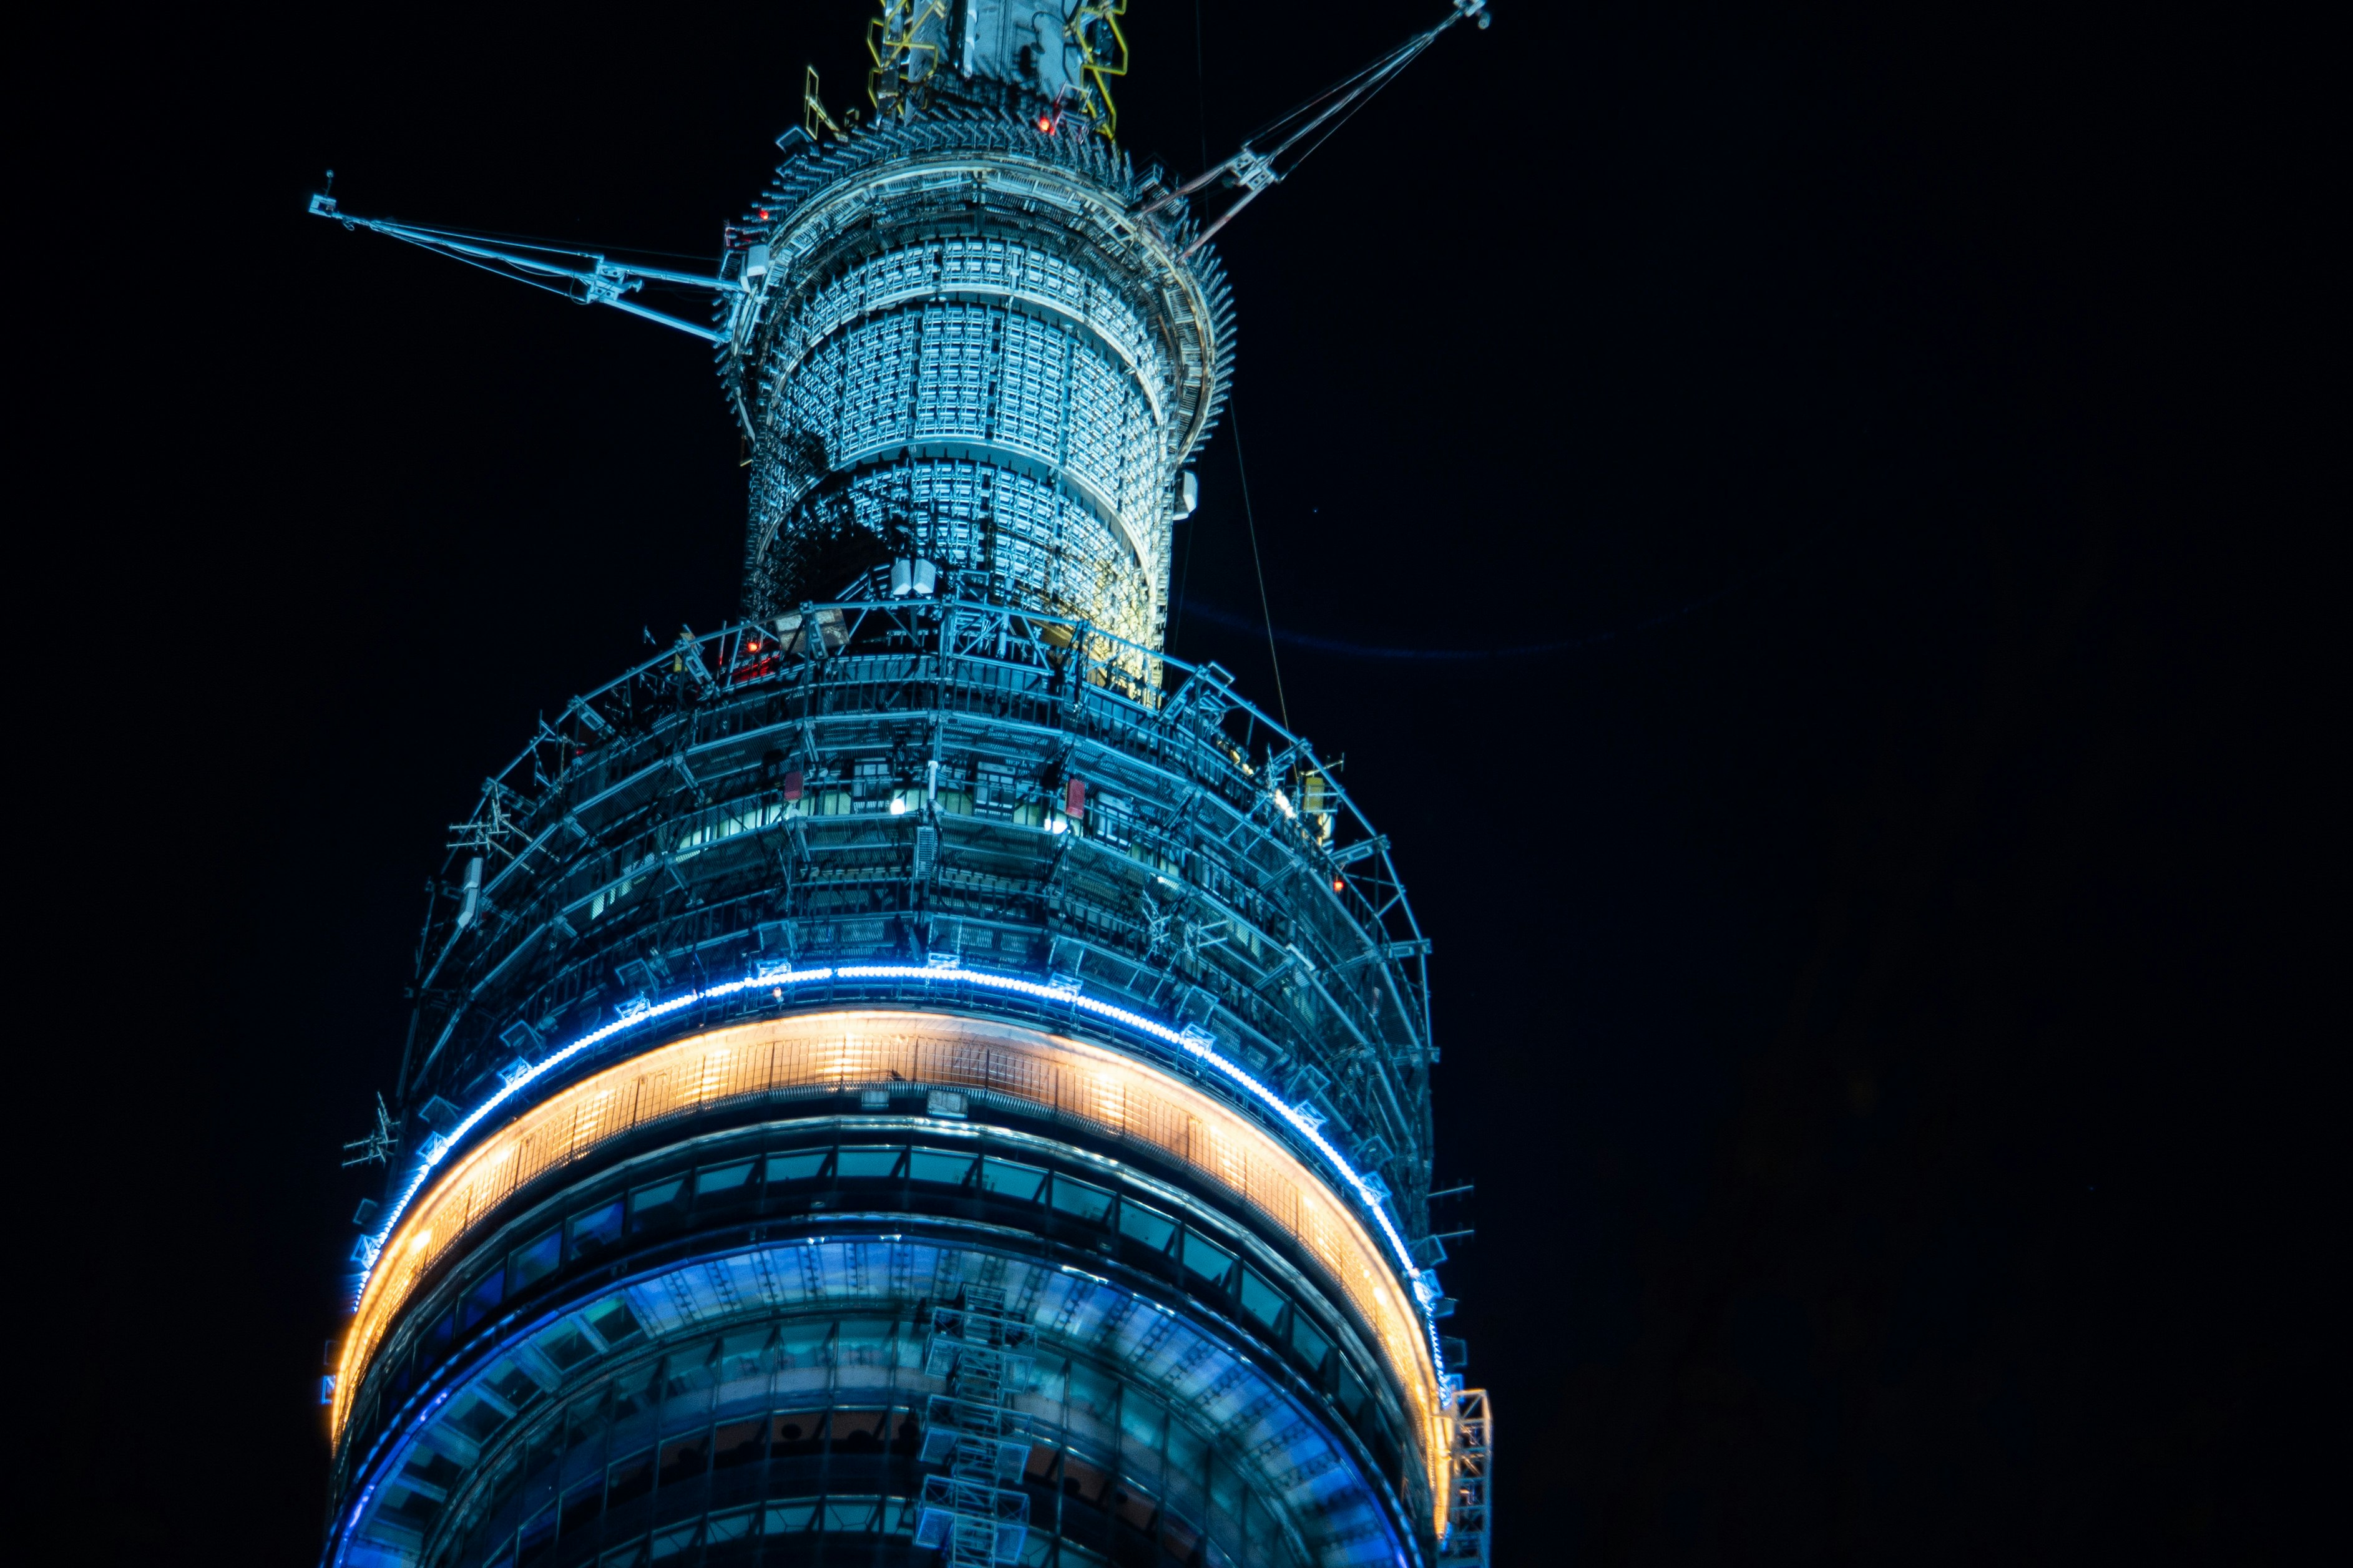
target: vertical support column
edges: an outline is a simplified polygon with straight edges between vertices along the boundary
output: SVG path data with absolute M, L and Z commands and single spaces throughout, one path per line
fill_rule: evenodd
M 1476 1565 L 1490 1568 L 1489 1511 L 1491 1474 L 1491 1418 L 1486 1390 L 1463 1388 L 1458 1374 L 1445 1378 L 1445 1391 L 1451 1403 L 1453 1429 L 1450 1460 L 1451 1493 L 1447 1533 L 1440 1546 L 1437 1561 L 1441 1564 Z

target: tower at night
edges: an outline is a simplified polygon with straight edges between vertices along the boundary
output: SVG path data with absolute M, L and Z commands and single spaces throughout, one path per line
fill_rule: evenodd
M 1114 138 L 1124 0 L 1031 13 L 981 0 L 884 0 L 861 117 L 828 111 L 812 82 L 771 184 L 728 227 L 715 270 L 670 270 L 311 209 L 708 339 L 751 477 L 743 619 L 677 643 L 544 721 L 456 831 L 422 940 L 413 1026 L 376 1152 L 391 1173 L 359 1237 L 353 1309 L 325 1390 L 334 1459 L 325 1563 L 476 1568 L 673 1563 L 1434 1564 L 1486 1561 L 1488 1428 L 1484 1394 L 1462 1387 L 1428 1211 L 1432 1152 L 1428 952 L 1388 849 L 1316 752 L 1241 696 L 1226 672 L 1163 651 L 1173 542 L 1234 371 L 1229 292 L 1194 204 L 1224 175 L 1228 216 L 1289 172 L 1271 141 L 1188 183 L 1134 166 Z M 1361 99 L 1483 1 L 1461 0 L 1444 21 L 1338 89 Z M 665 291 L 709 301 L 708 313 L 657 308 Z

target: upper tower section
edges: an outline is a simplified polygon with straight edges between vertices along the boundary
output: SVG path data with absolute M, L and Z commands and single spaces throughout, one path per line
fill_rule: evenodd
M 1139 175 L 1113 142 L 1110 82 L 1125 66 L 1114 7 L 1080 4 L 1060 12 L 983 0 L 890 0 L 871 29 L 870 119 L 862 125 L 828 115 L 812 89 L 807 128 L 788 134 L 774 182 L 729 232 L 723 276 L 741 290 L 721 303 L 719 372 L 750 443 L 745 604 L 758 616 L 859 593 L 878 567 L 902 558 L 959 579 L 971 595 L 1081 620 L 1153 649 L 1164 637 L 1172 525 L 1188 508 L 1182 471 L 1223 405 L 1233 352 L 1230 310 L 1222 272 L 1156 171 Z

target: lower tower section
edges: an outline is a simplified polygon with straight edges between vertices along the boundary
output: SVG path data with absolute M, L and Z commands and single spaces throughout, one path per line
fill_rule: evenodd
M 1430 1063 L 1420 942 L 1386 850 L 1310 749 L 1235 697 L 1226 680 L 1087 626 L 999 605 L 917 597 L 830 604 L 681 643 L 566 710 L 487 789 L 434 894 L 387 1195 L 357 1246 L 354 1306 L 329 1394 L 337 1464 L 327 1563 L 508 1568 L 750 1563 L 1406 1564 L 1474 1558 L 1483 1532 L 1483 1451 L 1469 1461 L 1426 1213 Z

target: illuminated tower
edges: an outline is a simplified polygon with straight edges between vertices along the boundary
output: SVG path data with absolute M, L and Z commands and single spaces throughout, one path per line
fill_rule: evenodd
M 745 616 L 569 702 L 486 787 L 438 883 L 395 1109 L 372 1147 L 391 1168 L 385 1201 L 363 1216 L 353 1312 L 325 1390 L 335 1455 L 327 1563 L 490 1568 L 707 1563 L 1426 1564 L 1485 1557 L 1485 1405 L 1451 1373 L 1429 1221 L 1430 1044 L 1422 941 L 1388 851 L 1315 752 L 1240 698 L 1223 671 L 1162 653 L 1171 531 L 1191 504 L 1187 464 L 1217 418 L 1232 358 L 1226 290 L 1178 186 L 1132 168 L 1112 141 L 1120 6 L 1082 5 L 1060 16 L 936 1 L 883 7 L 867 123 L 839 124 L 818 101 L 710 276 L 626 265 L 313 210 L 571 289 L 710 339 L 752 462 Z M 714 301 L 710 327 L 646 307 L 647 288 L 701 289 Z

